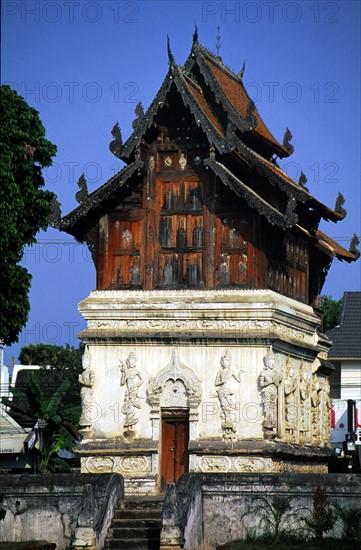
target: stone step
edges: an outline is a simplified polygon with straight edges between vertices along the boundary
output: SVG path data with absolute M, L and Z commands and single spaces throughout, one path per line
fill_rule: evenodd
M 107 550 L 159 550 L 160 542 L 161 521 L 163 501 L 163 496 L 153 497 L 129 497 L 119 502 L 118 508 L 115 511 L 106 539 L 104 548 Z
M 122 510 L 117 509 L 114 513 L 114 519 L 125 519 L 129 520 L 144 519 L 159 519 L 161 516 L 161 508 L 159 511 L 155 510 L 138 510 L 134 509 L 130 510 L 126 509 Z
M 123 517 L 117 518 L 113 518 L 112 522 L 112 526 L 119 528 L 131 527 L 138 528 L 144 526 L 161 527 L 161 522 L 160 515 L 148 518 L 127 518 Z
M 107 540 L 103 550 L 159 550 L 160 544 L 159 538 L 156 540 L 134 539 L 111 540 Z
M 119 502 L 119 509 L 158 509 L 162 509 L 164 499 L 154 498 L 150 499 L 144 496 L 142 500 L 128 499 Z
M 154 539 L 159 538 L 160 527 L 152 525 L 147 525 L 143 526 L 139 526 L 133 527 L 134 526 L 122 527 L 111 527 L 108 532 L 109 539 L 122 539 L 127 537 L 141 539 Z

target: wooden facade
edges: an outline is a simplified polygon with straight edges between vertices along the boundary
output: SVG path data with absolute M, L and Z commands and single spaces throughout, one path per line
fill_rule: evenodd
M 124 145 L 118 124 L 114 128 L 110 149 L 128 165 L 95 192 L 84 198 L 79 207 L 61 221 L 61 228 L 90 246 L 96 267 L 98 290 L 136 289 L 218 289 L 225 288 L 270 289 L 308 304 L 316 304 L 333 257 L 350 262 L 358 258 L 357 248 L 348 252 L 317 229 L 321 219 L 337 222 L 344 217 L 344 209 L 330 209 L 311 196 L 303 182 L 296 183 L 279 168 L 276 158 L 288 156 L 293 150 L 287 131 L 282 145 L 274 138 L 260 117 L 254 104 L 245 91 L 241 78 L 224 66 L 221 60 L 199 44 L 195 34 L 191 53 L 183 68 L 177 66 L 169 47 L 169 71 L 156 97 L 146 113 L 138 106 L 134 132 Z

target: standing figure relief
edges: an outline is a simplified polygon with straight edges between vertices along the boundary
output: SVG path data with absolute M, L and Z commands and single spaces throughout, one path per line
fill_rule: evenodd
M 323 445 L 328 445 L 331 434 L 331 418 L 332 400 L 330 392 L 330 385 L 328 379 L 324 379 L 322 390 L 321 402 L 322 412 L 322 420 L 321 437 Z
M 318 443 L 320 438 L 321 424 L 320 403 L 321 405 L 321 388 L 316 374 L 313 374 L 312 379 L 311 402 L 311 417 L 312 437 L 314 442 Z
M 265 367 L 259 375 L 259 383 L 261 387 L 261 394 L 264 416 L 263 426 L 274 438 L 277 434 L 277 414 L 278 392 L 278 388 L 282 379 L 282 374 L 277 367 L 276 362 L 276 357 L 270 347 L 270 349 L 264 358 L 264 365 Z
M 237 403 L 235 400 L 235 381 L 240 383 L 243 372 L 241 369 L 237 372 L 232 368 L 231 363 L 232 359 L 227 351 L 223 353 L 220 362 L 220 367 L 216 376 L 215 382 L 216 390 L 220 405 L 220 411 L 222 426 L 223 437 L 226 439 L 233 439 L 236 433 L 237 428 L 236 423 L 236 417 Z
M 124 399 L 121 410 L 125 416 L 124 425 L 125 433 L 128 435 L 132 435 L 132 429 L 139 420 L 139 411 L 142 407 L 141 402 L 142 397 L 138 394 L 140 386 L 143 384 L 143 377 L 140 371 L 136 369 L 136 356 L 132 351 L 128 357 L 125 364 L 120 360 L 118 367 L 121 373 L 120 382 L 121 386 L 125 385 L 126 389 Z
M 309 399 L 311 391 L 311 377 L 306 365 L 305 365 L 303 359 L 300 368 L 300 381 L 299 385 L 300 405 L 300 432 L 310 432 L 310 401 Z
M 297 426 L 297 415 L 296 392 L 298 380 L 297 372 L 296 372 L 294 367 L 293 360 L 288 356 L 286 363 L 286 375 L 284 383 L 285 405 L 285 425 L 286 439 L 289 440 L 294 439 Z
M 81 432 L 84 437 L 91 436 L 92 432 L 91 426 L 92 424 L 92 419 L 91 415 L 92 411 L 92 389 L 94 384 L 95 376 L 94 370 L 91 369 L 91 354 L 87 345 L 82 358 L 83 372 L 79 376 L 79 382 L 81 385 L 81 394 L 82 410 L 79 423 L 81 427 Z

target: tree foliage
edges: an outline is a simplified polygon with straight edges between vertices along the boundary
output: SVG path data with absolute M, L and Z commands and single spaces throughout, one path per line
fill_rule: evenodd
M 321 309 L 323 316 L 323 329 L 325 332 L 335 327 L 340 324 L 343 304 L 343 298 L 336 300 L 332 299 L 332 297 L 325 295 L 321 297 Z
M 35 236 L 39 229 L 46 229 L 48 225 L 47 221 L 51 211 L 51 203 L 55 198 L 54 193 L 42 189 L 44 182 L 41 169 L 52 165 L 52 158 L 56 153 L 56 146 L 45 138 L 45 130 L 36 110 L 30 107 L 25 100 L 7 85 L 1 85 L 0 90 L 0 149 L 1 153 L 0 174 L 1 181 L 0 192 L 1 275 L 0 306 L 2 313 L 0 329 L 0 338 L 6 346 L 18 341 L 19 333 L 27 321 L 30 306 L 28 296 L 31 284 L 31 276 L 25 268 L 19 264 L 22 259 L 25 247 L 36 242 Z
M 35 345 L 31 344 L 22 348 L 19 355 L 19 360 L 22 365 L 37 365 L 45 367 L 50 366 L 59 369 L 66 369 L 77 372 L 79 375 L 82 371 L 82 356 L 84 352 L 84 344 L 81 343 L 78 348 L 66 344 L 65 347 L 40 343 Z

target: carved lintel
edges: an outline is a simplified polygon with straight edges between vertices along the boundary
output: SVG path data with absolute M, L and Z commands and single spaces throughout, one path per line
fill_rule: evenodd
M 148 386 L 148 398 L 151 405 L 153 407 L 160 403 L 161 395 L 164 390 L 165 386 L 168 381 L 173 381 L 175 385 L 176 381 L 181 381 L 187 393 L 189 406 L 196 407 L 198 406 L 201 400 L 201 395 L 202 391 L 200 382 L 194 372 L 180 361 L 177 351 L 173 350 L 171 359 L 167 366 L 162 369 L 156 376 L 155 378 L 150 380 Z M 177 392 L 183 390 L 178 385 L 171 389 L 177 389 Z
M 247 473 L 272 472 L 274 468 L 272 458 L 256 457 L 224 456 L 205 455 L 197 458 L 196 470 L 207 473 L 230 473 L 234 472 Z

